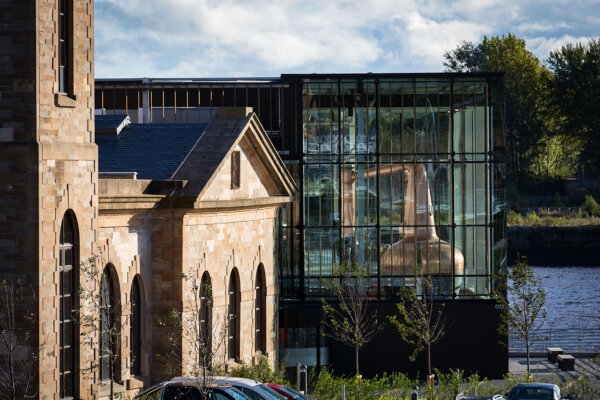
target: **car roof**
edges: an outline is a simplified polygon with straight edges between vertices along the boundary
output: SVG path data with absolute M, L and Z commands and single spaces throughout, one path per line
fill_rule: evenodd
M 519 387 L 532 388 L 540 388 L 553 389 L 558 386 L 557 385 L 548 383 L 520 383 L 515 386 L 515 388 Z
M 260 382 L 250 379 L 246 378 L 234 377 L 227 377 L 229 376 L 222 377 L 218 376 L 220 377 L 211 377 L 212 382 L 223 382 L 242 385 L 245 386 L 249 386 L 251 387 L 256 386 L 261 384 Z
M 137 394 L 134 398 L 138 398 L 155 389 L 163 386 L 175 384 L 187 384 L 195 386 L 202 383 L 200 383 L 197 378 L 189 377 L 176 377 L 169 381 L 164 381 L 157 384 Z M 211 382 L 207 386 L 211 388 L 229 388 L 229 386 L 220 384 L 216 384 Z
M 175 377 L 169 381 L 165 381 L 160 384 L 171 384 L 178 383 L 191 384 L 195 385 L 202 384 L 203 380 L 201 377 L 197 378 L 193 377 Z M 215 378 L 209 376 L 207 386 L 213 388 L 226 388 L 230 386 L 223 384 L 215 383 Z

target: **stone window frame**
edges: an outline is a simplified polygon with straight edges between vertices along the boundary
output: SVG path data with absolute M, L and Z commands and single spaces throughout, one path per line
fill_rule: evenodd
M 79 264 L 79 242 L 78 227 L 76 217 L 72 210 L 66 210 L 61 223 L 59 242 L 59 348 L 59 395 L 61 399 L 72 399 L 78 396 L 79 377 L 77 371 L 79 352 L 79 326 L 73 316 L 79 304 L 77 295 Z M 70 329 L 66 333 L 64 327 L 66 323 L 70 324 Z M 65 304 L 70 304 L 70 310 L 65 310 Z M 67 375 L 71 376 L 70 380 L 66 379 Z
M 56 106 L 61 107 L 74 108 L 76 105 L 76 99 L 74 87 L 74 71 L 75 73 L 74 63 L 75 59 L 74 54 L 74 0 L 58 0 L 58 10 L 57 33 L 56 55 L 57 61 L 57 81 Z
M 100 304 L 98 352 L 99 356 L 99 381 L 109 381 L 120 382 L 120 362 L 121 358 L 120 339 L 120 327 L 121 311 L 119 301 L 120 297 L 119 282 L 115 267 L 109 262 L 104 269 L 101 277 L 99 298 Z
M 142 376 L 142 358 L 144 315 L 144 295 L 142 287 L 141 275 L 137 274 L 134 278 L 132 282 L 130 294 L 131 313 L 130 322 L 130 352 L 131 374 L 134 376 Z
M 255 285 L 255 339 L 255 353 L 266 354 L 266 297 L 267 293 L 265 272 L 263 264 L 260 263 L 257 270 Z
M 241 186 L 241 158 L 240 151 L 235 150 L 231 154 L 231 189 L 239 189 Z
M 237 268 L 235 268 L 231 271 L 228 288 L 228 344 L 227 342 L 228 359 L 233 361 L 240 360 L 240 339 L 241 295 L 239 274 Z
M 208 355 L 208 363 L 211 364 L 212 352 L 212 322 L 213 306 L 212 281 L 209 272 L 205 271 L 202 276 L 199 295 L 200 299 L 199 321 L 200 323 L 200 337 L 206 341 L 205 349 L 199 353 L 199 357 L 203 357 L 204 355 Z M 201 366 L 203 365 L 203 361 L 199 360 Z

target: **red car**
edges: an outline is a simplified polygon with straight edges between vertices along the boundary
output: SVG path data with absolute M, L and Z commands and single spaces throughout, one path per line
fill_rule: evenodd
M 271 383 L 266 383 L 267 386 L 288 398 L 288 400 L 307 400 L 306 396 L 294 389 L 284 385 Z

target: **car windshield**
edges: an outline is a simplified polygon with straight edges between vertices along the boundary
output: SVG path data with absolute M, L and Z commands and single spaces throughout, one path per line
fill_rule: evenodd
M 222 388 L 226 393 L 230 395 L 236 400 L 252 400 L 251 398 L 241 391 L 233 387 L 228 387 L 226 388 Z
M 281 386 L 283 387 L 279 387 L 278 389 L 286 393 L 292 397 L 296 399 L 305 399 L 306 397 L 301 393 L 294 389 L 287 386 Z
M 270 398 L 276 400 L 286 400 L 288 399 L 284 396 L 278 393 L 272 389 L 263 384 L 260 384 L 256 386 L 255 385 L 254 389 L 257 389 L 266 394 L 268 398 Z
M 511 394 L 510 399 L 521 400 L 553 400 L 553 389 L 541 388 L 522 387 L 520 388 L 515 388 Z

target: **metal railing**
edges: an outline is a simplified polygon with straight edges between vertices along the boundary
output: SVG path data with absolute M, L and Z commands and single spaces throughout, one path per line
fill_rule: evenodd
M 533 336 L 535 340 L 529 352 L 545 352 L 547 347 L 559 347 L 568 352 L 596 353 L 600 352 L 600 327 L 588 328 L 581 327 L 581 317 L 580 320 L 580 328 L 552 329 L 542 329 L 536 330 Z M 526 347 L 524 339 L 515 337 L 512 335 L 509 336 L 509 353 L 525 352 Z
M 522 209 L 522 213 L 525 215 L 531 212 L 535 212 L 538 215 L 549 215 L 558 216 L 573 215 L 577 215 L 581 216 L 584 210 L 580 207 L 529 207 Z

